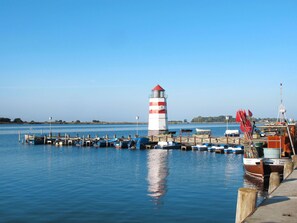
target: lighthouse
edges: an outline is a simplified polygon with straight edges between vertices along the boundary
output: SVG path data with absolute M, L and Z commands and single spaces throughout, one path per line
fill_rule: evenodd
M 157 86 L 153 88 L 150 96 L 149 103 L 149 113 L 148 130 L 148 134 L 149 136 L 154 135 L 165 133 L 168 131 L 168 127 L 167 108 L 167 104 L 166 100 L 165 91 L 160 85 L 157 85 Z

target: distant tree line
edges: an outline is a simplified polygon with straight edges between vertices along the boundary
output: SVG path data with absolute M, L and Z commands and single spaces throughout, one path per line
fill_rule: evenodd
M 53 124 L 135 124 L 135 122 L 108 122 L 96 120 L 92 120 L 91 122 L 84 122 L 79 120 L 68 122 L 61 120 L 57 120 L 50 122 Z M 191 120 L 191 123 L 210 123 L 215 122 L 222 123 L 226 123 L 226 116 L 222 115 L 218 116 L 211 116 L 205 117 L 201 116 L 195 117 Z M 16 118 L 12 120 L 10 118 L 0 117 L 0 124 L 48 124 L 49 122 L 50 121 L 41 122 L 37 122 L 33 120 L 28 122 L 24 121 L 20 118 Z M 274 118 L 253 118 L 252 120 L 256 122 L 274 122 L 278 119 Z M 167 122 L 170 124 L 178 124 L 189 123 L 187 119 L 182 120 L 184 121 L 178 120 L 173 120 Z M 229 117 L 228 122 L 235 122 L 235 118 L 231 116 L 227 116 Z M 144 124 L 146 123 L 141 123 Z
M 7 123 L 13 123 L 20 124 L 25 123 L 19 118 L 15 118 L 12 122 L 10 118 L 8 118 L 0 117 L 0 123 L 7 124 L 5 123 L 9 124 Z
M 222 123 L 223 122 L 227 122 L 226 117 L 227 116 L 221 115 L 219 116 L 211 116 L 205 117 L 201 116 L 195 117 L 190 121 L 193 123 L 205 123 L 214 122 L 218 122 Z M 259 122 L 274 122 L 278 119 L 274 118 L 254 118 L 253 116 L 252 121 Z M 229 116 L 228 122 L 236 122 L 235 117 Z
M 219 116 L 211 116 L 205 117 L 201 116 L 195 117 L 190 121 L 193 123 L 197 123 L 214 122 L 226 122 L 226 116 L 221 115 Z M 228 122 L 235 122 L 235 118 L 231 117 L 233 116 L 228 116 L 229 118 Z

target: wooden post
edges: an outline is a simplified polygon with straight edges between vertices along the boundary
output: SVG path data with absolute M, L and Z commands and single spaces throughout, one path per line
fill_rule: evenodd
M 297 166 L 297 155 L 293 155 L 292 157 L 292 161 L 294 165 L 293 166 L 294 170 Z
M 196 136 L 194 136 L 194 145 L 196 145 Z
M 286 162 L 284 166 L 283 179 L 285 179 L 292 173 L 293 169 L 293 162 Z
M 277 172 L 272 172 L 270 175 L 269 181 L 269 185 L 268 194 L 271 194 L 280 184 L 280 174 Z
M 240 223 L 253 212 L 256 208 L 257 195 L 257 191 L 256 189 L 246 188 L 239 188 L 238 193 L 237 201 L 236 216 L 236 223 Z
M 106 143 L 106 147 L 110 146 L 108 144 L 108 135 L 106 133 L 105 139 Z
M 230 143 L 229 142 L 229 138 L 230 137 L 226 136 L 226 144 Z

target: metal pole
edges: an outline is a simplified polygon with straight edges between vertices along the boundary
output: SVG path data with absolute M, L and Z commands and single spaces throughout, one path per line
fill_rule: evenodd
M 228 130 L 228 124 L 229 116 L 226 116 L 226 130 Z
M 52 132 L 51 123 L 52 117 L 49 117 L 50 125 L 50 138 L 52 136 Z
M 136 116 L 137 124 L 136 134 L 138 137 L 138 124 L 139 116 Z

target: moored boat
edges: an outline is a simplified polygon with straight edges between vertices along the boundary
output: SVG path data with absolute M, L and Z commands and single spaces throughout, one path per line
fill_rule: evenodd
M 118 141 L 114 143 L 115 148 L 120 149 L 127 149 L 130 142 L 130 140 L 118 140 Z
M 192 150 L 205 151 L 209 150 L 208 149 L 208 146 L 203 144 L 198 144 L 194 146 L 192 146 Z
M 206 137 L 210 137 L 211 135 L 211 130 L 209 129 L 202 129 L 196 128 L 196 132 L 195 135 L 200 136 Z
M 263 179 L 270 176 L 270 173 L 274 172 L 278 172 L 282 176 L 285 163 L 291 162 L 291 155 L 295 154 L 295 148 L 297 140 L 296 133 L 296 123 L 289 123 L 284 119 L 280 122 L 275 123 L 271 126 L 275 130 L 273 135 L 267 136 L 265 141 L 262 141 L 261 146 L 257 147 L 253 140 L 252 136 L 253 132 L 254 126 L 252 127 L 250 122 L 251 114 L 250 110 L 248 116 L 245 111 L 241 110 L 236 113 L 236 121 L 241 122 L 241 130 L 244 132 L 245 136 L 249 141 L 249 146 L 245 148 L 243 162 L 244 167 L 246 174 Z M 269 126 L 265 126 L 265 128 L 270 128 Z
M 210 147 L 212 148 L 208 150 L 211 152 L 213 152 L 223 154 L 224 153 L 224 149 L 227 148 L 227 145 L 223 144 L 218 144 L 220 145 L 214 145 Z
M 281 176 L 283 173 L 284 166 L 286 162 L 291 162 L 291 160 L 289 157 L 277 158 L 266 158 L 262 157 L 260 158 L 243 158 L 243 162 L 246 174 L 256 177 L 258 177 L 263 179 L 269 177 L 271 172 L 278 172 Z
M 150 143 L 149 138 L 143 137 L 139 138 L 136 138 L 130 141 L 128 145 L 128 148 L 131 149 L 146 149 L 146 145 Z
M 159 141 L 161 142 L 157 142 L 159 143 L 153 147 L 156 149 L 181 149 L 181 143 L 179 143 L 171 141 L 168 142 L 164 141 Z
M 240 135 L 240 134 L 239 130 L 226 130 L 224 135 L 226 136 L 224 137 L 239 137 Z
M 233 152 L 233 147 L 229 146 L 230 147 L 224 148 L 224 153 L 227 154 L 228 154 Z
M 243 154 L 244 152 L 244 147 L 240 145 L 239 145 L 232 147 L 232 153 L 237 154 Z

